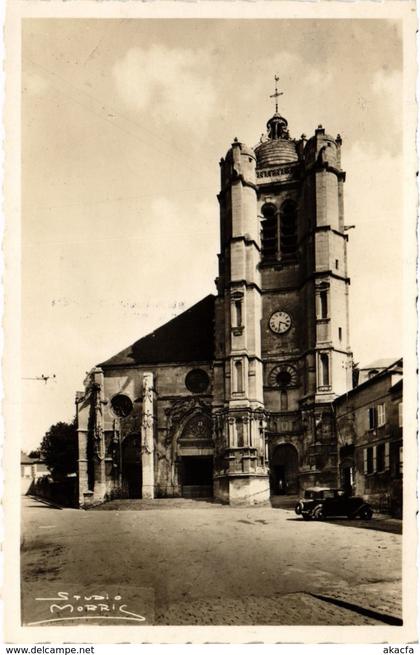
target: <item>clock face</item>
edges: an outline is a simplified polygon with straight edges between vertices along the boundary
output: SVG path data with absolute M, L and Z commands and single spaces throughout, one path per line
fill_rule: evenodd
M 291 318 L 289 314 L 283 311 L 275 311 L 272 315 L 269 321 L 269 326 L 272 331 L 276 333 L 281 334 L 287 332 L 290 328 L 292 323 Z

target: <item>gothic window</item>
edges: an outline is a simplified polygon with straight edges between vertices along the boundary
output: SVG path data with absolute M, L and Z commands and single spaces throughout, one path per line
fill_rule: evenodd
M 192 369 L 187 375 L 185 379 L 185 384 L 188 390 L 194 393 L 202 393 L 206 391 L 209 385 L 209 378 L 207 374 L 204 370 L 200 369 Z
M 329 356 L 327 353 L 323 353 L 320 355 L 321 373 L 321 385 L 324 386 L 329 386 L 330 384 L 329 365 Z
M 113 411 L 116 416 L 123 418 L 128 416 L 132 412 L 133 408 L 133 404 L 130 398 L 123 394 L 118 394 L 112 398 L 111 402 L 111 406 Z
M 286 258 L 295 255 L 297 250 L 297 213 L 295 201 L 288 199 L 283 202 L 280 211 L 280 234 L 281 256 Z
M 321 318 L 328 318 L 328 291 L 325 289 L 320 292 L 320 302 Z
M 205 414 L 195 414 L 189 419 L 185 425 L 180 438 L 180 441 L 190 442 L 200 440 L 211 441 L 211 420 Z
M 262 256 L 263 260 L 274 260 L 277 258 L 278 244 L 277 214 L 275 205 L 270 203 L 265 203 L 262 208 L 263 221 L 262 222 Z
M 235 313 L 236 327 L 241 327 L 242 325 L 242 303 L 240 300 L 236 300 L 238 301 L 235 301 Z
M 238 359 L 235 363 L 236 385 L 236 392 L 241 393 L 243 393 L 243 369 L 242 362 Z

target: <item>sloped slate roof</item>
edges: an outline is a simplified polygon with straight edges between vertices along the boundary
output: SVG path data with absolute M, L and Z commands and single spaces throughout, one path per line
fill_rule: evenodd
M 376 360 L 373 362 L 367 365 L 361 366 L 359 368 L 360 370 L 379 369 L 384 369 L 389 367 L 393 364 L 398 362 L 399 360 L 394 357 L 395 358 L 384 358 Z
M 214 359 L 214 303 L 215 299 L 214 295 L 209 295 L 189 309 L 134 343 L 130 346 L 99 365 L 103 368 L 110 368 L 116 366 L 127 366 L 175 362 L 210 361 Z

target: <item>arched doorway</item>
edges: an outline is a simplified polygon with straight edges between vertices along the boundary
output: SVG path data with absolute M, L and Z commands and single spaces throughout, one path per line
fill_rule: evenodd
M 183 497 L 190 498 L 207 498 L 213 496 L 213 446 L 211 436 L 211 421 L 210 417 L 200 412 L 192 415 L 186 422 L 178 441 L 178 458 L 181 492 Z
M 282 494 L 298 494 L 298 453 L 295 447 L 291 444 L 281 444 L 276 447 L 272 455 L 270 463 L 271 483 L 271 491 L 273 495 Z
M 339 466 L 340 474 L 340 485 L 348 494 L 352 494 L 354 492 L 355 480 L 354 445 L 345 445 L 340 448 L 340 462 Z
M 141 498 L 142 494 L 142 474 L 141 451 L 141 442 L 140 435 L 136 434 L 129 434 L 124 440 L 122 446 L 122 482 L 125 495 L 130 498 Z

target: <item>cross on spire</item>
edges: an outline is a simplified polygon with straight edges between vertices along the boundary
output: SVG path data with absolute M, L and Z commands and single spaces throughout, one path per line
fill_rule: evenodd
M 275 93 L 271 95 L 270 94 L 270 98 L 275 98 L 275 110 L 277 114 L 278 112 L 278 97 L 279 97 L 284 94 L 282 93 L 284 92 L 279 92 L 277 86 L 277 82 L 279 81 L 279 77 L 276 75 L 274 76 L 275 82 Z

